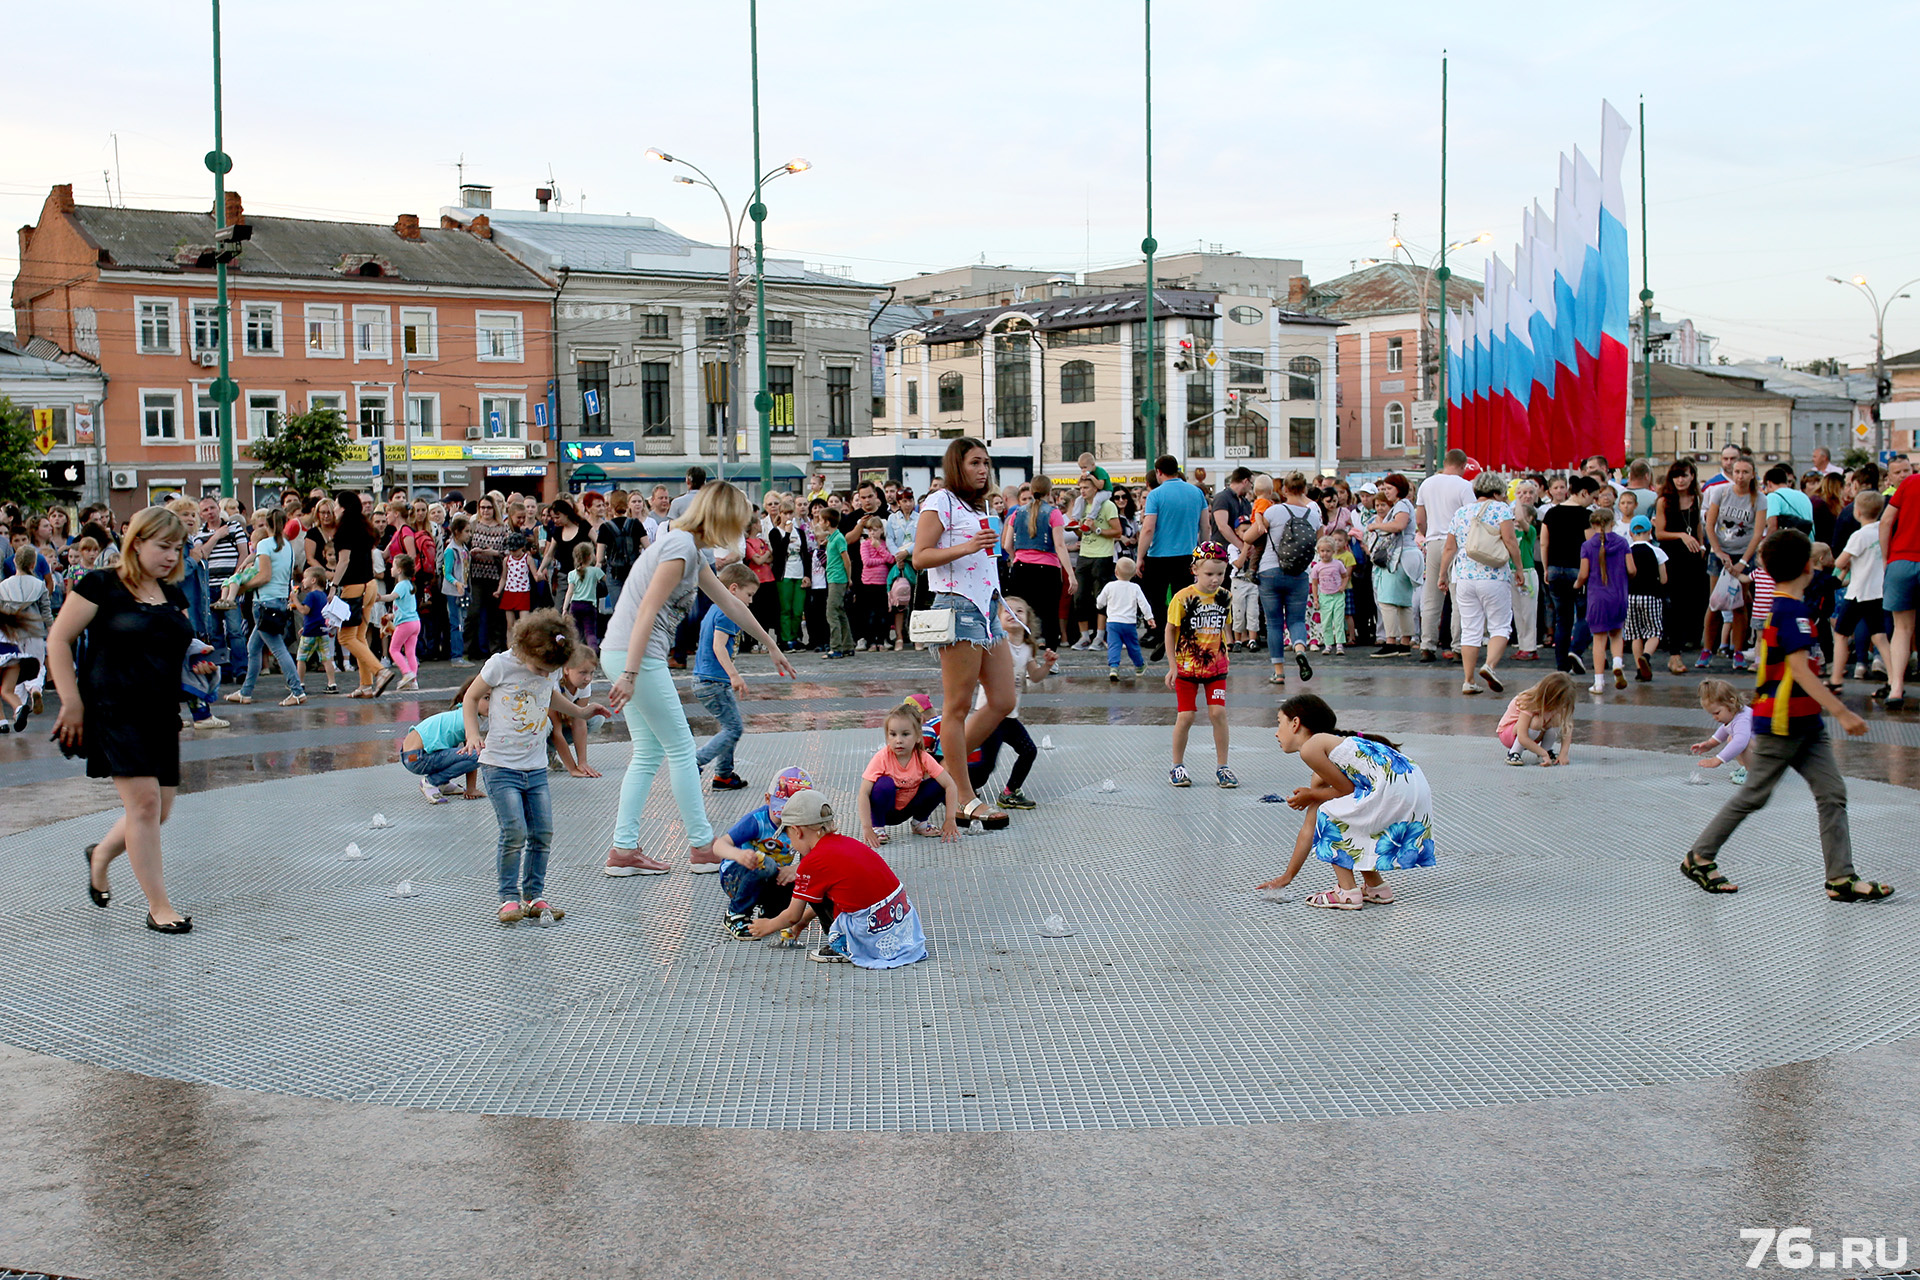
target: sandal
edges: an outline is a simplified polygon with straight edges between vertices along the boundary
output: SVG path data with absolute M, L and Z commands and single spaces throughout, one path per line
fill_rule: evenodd
M 1393 903 L 1396 899 L 1390 887 L 1384 884 L 1380 886 L 1365 886 L 1362 890 L 1362 902 L 1384 905 Z
M 977 822 L 987 831 L 1006 829 L 1010 822 L 1010 818 L 1005 812 L 994 812 L 983 801 L 977 798 L 962 808 L 956 816 L 956 822 L 967 826 Z
M 1856 875 L 1851 875 L 1843 879 L 1826 881 L 1825 886 L 1827 895 L 1832 901 L 1848 902 L 1880 900 L 1891 896 L 1895 890 L 1888 884 L 1862 880 Z
M 876 829 L 876 838 L 875 843 L 876 847 L 887 845 L 891 839 L 891 834 L 885 829 Z
M 233 694 L 227 696 L 225 700 L 231 704 L 248 705 L 252 704 L 255 700 L 253 697 L 240 694 Z
M 307 695 L 303 694 L 291 694 L 278 704 L 283 707 L 297 706 L 304 705 L 307 700 Z
M 1719 872 L 1716 861 L 1696 861 L 1690 853 L 1681 863 L 1681 872 L 1708 893 L 1733 893 L 1739 890 Z
M 1364 899 L 1357 887 L 1353 889 L 1335 889 L 1318 892 L 1308 896 L 1304 901 L 1307 906 L 1327 909 L 1357 911 L 1363 909 Z

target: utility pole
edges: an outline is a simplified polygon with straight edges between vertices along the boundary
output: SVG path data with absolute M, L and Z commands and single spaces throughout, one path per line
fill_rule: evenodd
M 757 0 L 750 0 L 750 63 L 752 111 L 754 197 L 749 212 L 755 225 L 754 237 L 758 381 L 754 403 L 758 419 L 759 466 L 762 496 L 772 489 L 772 477 L 770 415 L 774 400 L 768 388 L 764 269 L 764 223 L 767 211 L 762 199 L 762 184 L 757 35 Z
M 1146 266 L 1145 309 L 1145 392 L 1141 410 L 1144 421 L 1145 471 L 1151 477 L 1157 452 L 1159 406 L 1155 397 L 1156 347 L 1154 329 L 1154 256 L 1158 247 L 1152 228 L 1153 196 L 1151 64 L 1151 0 L 1143 0 L 1144 28 L 1145 154 L 1146 233 L 1141 244 Z
M 1446 191 L 1448 106 L 1448 57 L 1443 49 L 1442 76 L 1440 174 L 1440 264 L 1434 275 L 1439 285 L 1439 321 L 1440 375 L 1437 381 L 1437 394 L 1430 393 L 1428 398 L 1434 401 L 1433 455 L 1429 462 L 1429 470 L 1437 472 L 1447 449 L 1446 436 L 1447 421 L 1446 348 L 1447 287 L 1451 272 L 1447 264 Z M 1424 348 L 1427 336 L 1427 315 L 1423 299 L 1421 318 L 1421 333 Z M 1426 376 L 1428 356 L 1422 351 L 1422 377 Z
M 1652 395 L 1651 354 L 1651 305 L 1654 295 L 1649 283 L 1648 208 L 1646 166 L 1646 136 L 1644 96 L 1639 105 L 1640 180 L 1642 213 L 1643 287 L 1639 294 L 1642 310 L 1643 410 L 1642 423 L 1646 455 L 1651 465 L 1655 419 L 1651 409 Z

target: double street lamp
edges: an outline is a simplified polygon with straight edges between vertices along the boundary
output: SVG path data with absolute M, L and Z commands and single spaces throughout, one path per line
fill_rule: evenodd
M 1419 348 L 1421 399 L 1435 402 L 1436 425 L 1445 422 L 1446 388 L 1444 355 L 1439 363 L 1437 379 L 1429 379 L 1432 328 L 1428 306 L 1428 293 L 1431 282 L 1437 278 L 1443 283 L 1441 307 L 1444 328 L 1444 285 L 1451 272 L 1438 276 L 1447 254 L 1478 244 L 1492 242 L 1491 232 L 1482 232 L 1477 237 L 1449 244 L 1432 254 L 1419 277 Z M 1396 261 L 1399 253 L 1406 253 L 1409 267 L 1418 267 L 1415 249 L 1398 236 L 1388 242 Z M 1438 469 L 1442 442 L 1437 433 L 1429 431 L 1429 469 Z
M 721 203 L 729 240 L 729 270 L 726 300 L 728 341 L 726 439 L 717 441 L 716 479 L 724 479 L 727 459 L 737 456 L 733 442 L 740 423 L 740 390 L 744 361 L 744 334 L 738 321 L 743 308 L 740 301 L 742 240 L 746 208 L 737 219 L 724 193 L 705 171 L 684 158 L 653 147 L 645 152 L 645 158 L 683 166 L 698 176 L 674 175 L 675 183 L 704 187 L 714 193 Z M 762 187 L 777 177 L 804 172 L 812 167 L 809 161 L 797 157 L 761 175 L 756 186 Z M 764 289 L 762 285 L 757 308 L 762 347 L 765 343 Z M 764 366 L 764 348 L 760 355 Z
M 1908 281 L 1893 290 L 1883 304 L 1862 274 L 1847 280 L 1834 276 L 1826 277 L 1829 281 L 1854 287 L 1866 297 L 1873 312 L 1876 326 L 1874 419 L 1875 423 L 1875 447 L 1876 457 L 1888 449 L 1888 436 L 1883 407 L 1890 391 L 1886 374 L 1884 333 L 1886 315 L 1894 301 L 1912 296 L 1904 291 L 1920 282 L 1920 276 Z

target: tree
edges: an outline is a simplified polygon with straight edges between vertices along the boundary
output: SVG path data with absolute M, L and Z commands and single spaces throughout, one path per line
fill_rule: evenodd
M 35 435 L 30 411 L 14 405 L 7 397 L 0 397 L 0 500 L 17 503 L 30 511 L 42 507 L 51 495 L 40 467 L 40 455 L 33 441 Z
M 291 488 L 303 492 L 317 486 L 327 486 L 332 474 L 346 459 L 349 442 L 346 424 L 339 409 L 322 405 L 302 413 L 283 416 L 273 438 L 252 442 L 246 451 L 266 472 L 284 477 Z
M 1849 471 L 1857 470 L 1874 460 L 1874 455 L 1864 448 L 1854 448 L 1846 451 L 1841 463 L 1842 467 Z

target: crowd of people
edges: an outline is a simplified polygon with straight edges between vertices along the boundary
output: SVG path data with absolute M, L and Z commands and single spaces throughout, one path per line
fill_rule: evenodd
M 60 689 L 58 740 L 121 790 L 125 814 L 87 854 L 90 896 L 107 906 L 106 864 L 125 851 L 147 896 L 151 929 L 186 931 L 160 880 L 159 833 L 177 789 L 181 700 L 195 729 L 221 727 L 213 702 L 250 703 L 266 663 L 278 665 L 291 707 L 307 701 L 307 673 L 353 670 L 357 698 L 416 686 L 423 658 L 478 666 L 449 709 L 410 728 L 401 755 L 429 802 L 488 797 L 498 815 L 501 923 L 564 917 L 543 895 L 552 765 L 586 777 L 588 722 L 620 713 L 634 741 L 605 870 L 612 876 L 668 874 L 673 863 L 639 848 L 640 815 L 657 772 L 666 768 L 695 871 L 728 871 L 730 902 L 806 879 L 788 825 L 838 840 L 830 801 L 802 785 L 770 790 L 757 832 L 717 836 L 704 811 L 703 771 L 716 791 L 750 786 L 733 771 L 744 654 L 758 647 L 789 677 L 788 652 L 811 648 L 832 659 L 911 646 L 938 651 L 942 714 L 911 698 L 894 713 L 853 806 L 860 839 L 823 845 L 855 880 L 796 893 L 832 931 L 819 959 L 894 960 L 924 946 L 916 914 L 876 851 L 894 826 L 953 840 L 963 827 L 1006 828 L 1036 754 L 1017 714 L 1022 689 L 1055 673 L 1060 651 L 1105 648 L 1110 681 L 1160 663 L 1176 704 L 1169 783 L 1193 785 L 1184 757 L 1191 722 L 1206 707 L 1220 788 L 1236 788 L 1224 702 L 1231 654 L 1265 650 L 1274 686 L 1314 679 L 1313 660 L 1374 644 L 1371 658 L 1461 662 L 1463 695 L 1504 691 L 1501 662 L 1552 647 L 1556 670 L 1513 698 L 1497 732 L 1510 763 L 1565 764 L 1571 755 L 1574 681 L 1591 653 L 1594 694 L 1653 677 L 1652 656 L 1665 645 L 1670 673 L 1756 667 L 1754 705 L 1714 678 L 1700 694 L 1746 787 L 1683 868 L 1705 889 L 1732 891 L 1711 861 L 1728 832 L 1793 767 L 1815 784 L 1832 896 L 1872 897 L 1885 888 L 1851 877 L 1839 775 L 1817 729 L 1824 708 L 1855 733 L 1865 724 L 1836 697 L 1872 656 L 1886 710 L 1903 710 L 1920 573 L 1920 481 L 1907 467 L 1764 471 L 1731 445 L 1704 484 L 1689 461 L 1672 463 L 1656 491 L 1643 461 L 1616 478 L 1600 457 L 1568 476 L 1480 473 L 1456 450 L 1417 487 L 1397 472 L 1359 485 L 1233 470 L 1217 490 L 1162 456 L 1145 486 L 1118 485 L 1087 455 L 1070 491 L 1044 477 L 996 490 L 985 446 L 954 440 L 927 493 L 866 481 L 850 494 L 769 492 L 757 510 L 739 489 L 690 470 L 685 492 L 589 494 L 544 504 L 498 493 L 437 501 L 318 490 L 248 514 L 234 499 L 175 499 L 118 525 L 107 508 L 5 513 L 9 548 L 0 593 L 0 731 L 23 732 L 49 670 Z M 1283 702 L 1279 739 L 1317 774 L 1290 802 L 1310 813 L 1283 885 L 1311 852 L 1335 864 L 1337 885 L 1310 903 L 1345 910 L 1392 900 L 1378 871 L 1432 863 L 1430 796 L 1416 767 L 1385 739 L 1340 731 L 1324 701 L 1305 693 Z M 695 695 L 722 730 L 697 749 L 672 672 L 692 665 Z M 804 920 L 776 895 L 752 899 L 789 937 Z M 981 797 L 1003 747 L 1016 761 L 994 804 Z M 841 917 L 899 897 L 852 939 Z M 805 792 L 807 822 L 781 822 L 782 805 Z M 730 909 L 728 929 L 757 936 L 762 922 Z M 597 669 L 614 677 L 604 704 L 591 696 Z

